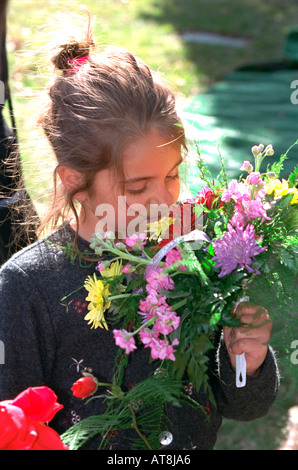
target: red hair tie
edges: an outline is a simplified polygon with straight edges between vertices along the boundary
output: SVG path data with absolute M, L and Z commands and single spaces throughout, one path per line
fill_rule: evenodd
M 73 65 L 73 68 L 71 69 L 67 69 L 63 71 L 63 74 L 72 73 L 74 73 L 75 70 L 73 69 L 80 67 L 89 61 L 89 55 L 87 55 L 74 59 L 73 59 L 69 57 L 68 56 L 66 60 L 70 63 L 69 64 Z

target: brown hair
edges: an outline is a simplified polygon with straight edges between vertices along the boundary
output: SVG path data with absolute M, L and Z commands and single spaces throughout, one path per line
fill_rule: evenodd
M 77 192 L 89 190 L 92 194 L 93 181 L 97 172 L 107 168 L 113 168 L 120 173 L 124 149 L 136 139 L 147 134 L 152 126 L 156 127 L 169 141 L 186 148 L 184 130 L 181 122 L 177 115 L 174 95 L 156 73 L 130 52 L 124 49 L 107 47 L 98 52 L 95 46 L 89 19 L 86 33 L 81 40 L 73 38 L 56 48 L 51 59 L 58 74 L 49 86 L 48 91 L 49 101 L 41 115 L 39 120 L 55 154 L 57 161 L 57 166 L 54 172 L 54 191 L 52 208 L 41 225 L 42 230 L 47 224 L 56 229 L 59 220 L 65 220 L 72 212 L 78 220 L 74 196 Z M 57 183 L 57 170 L 61 166 L 68 166 L 84 175 L 84 185 L 69 193 L 62 185 Z M 80 67 L 68 59 L 76 59 L 88 55 L 89 60 Z

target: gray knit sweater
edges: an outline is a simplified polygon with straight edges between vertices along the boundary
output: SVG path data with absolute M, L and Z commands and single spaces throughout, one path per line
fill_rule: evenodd
M 0 364 L 0 400 L 11 399 L 28 387 L 46 385 L 54 390 L 64 407 L 51 424 L 60 434 L 79 420 L 90 415 L 103 413 L 106 405 L 99 399 L 93 400 L 86 406 L 83 400 L 74 397 L 71 388 L 74 382 L 79 379 L 84 368 L 90 371 L 102 382 L 111 382 L 114 362 L 117 351 L 111 330 L 91 329 L 84 318 L 87 312 L 85 300 L 86 292 L 80 288 L 88 275 L 94 275 L 95 263 L 84 262 L 78 257 L 73 260 L 58 245 L 66 245 L 73 240 L 74 231 L 67 225 L 50 235 L 49 239 L 37 242 L 12 257 L 0 270 L 0 338 L 5 348 L 5 364 Z M 203 407 L 205 412 L 190 408 L 186 405 L 179 407 L 168 407 L 167 415 L 172 425 L 173 442 L 165 449 L 213 449 L 223 417 L 245 421 L 261 417 L 266 414 L 276 395 L 278 387 L 278 372 L 273 352 L 270 348 L 258 378 L 248 378 L 245 388 L 236 389 L 235 374 L 231 367 L 228 355 L 223 343 L 219 339 L 214 356 L 210 358 L 210 374 L 216 406 L 211 404 L 208 396 L 201 390 L 196 393 L 196 398 Z M 128 388 L 147 377 L 153 366 L 149 362 L 148 349 L 140 348 L 130 355 L 130 362 L 124 377 L 124 386 Z M 129 449 L 130 445 L 124 433 L 117 433 L 109 439 L 111 448 L 121 450 Z M 79 237 L 78 244 L 80 251 L 90 250 L 88 242 Z M 98 448 L 98 440 L 93 439 L 84 449 Z M 63 302 L 63 297 L 77 290 Z M 190 389 L 186 387 L 186 393 L 190 393 Z

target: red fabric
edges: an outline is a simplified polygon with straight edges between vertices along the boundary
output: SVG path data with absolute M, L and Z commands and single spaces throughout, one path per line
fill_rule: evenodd
M 68 450 L 68 447 L 62 442 L 58 433 L 44 424 L 50 421 L 54 416 L 63 406 L 57 402 L 57 397 L 53 391 L 47 387 L 36 387 L 26 389 L 13 400 L 9 400 L 0 402 L 0 450 Z

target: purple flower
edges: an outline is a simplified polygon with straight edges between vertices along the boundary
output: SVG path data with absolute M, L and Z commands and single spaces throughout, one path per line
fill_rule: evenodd
M 252 269 L 251 265 L 257 255 L 261 253 L 267 249 L 267 247 L 262 247 L 257 244 L 255 231 L 253 225 L 249 224 L 244 228 L 237 225 L 234 227 L 230 224 L 228 224 L 228 231 L 224 234 L 222 238 L 217 240 L 212 243 L 214 249 L 215 255 L 213 259 L 216 263 L 215 267 L 222 269 L 218 277 L 222 277 L 231 273 L 239 266 L 246 269 L 251 273 L 255 272 L 260 275 L 259 271 Z

